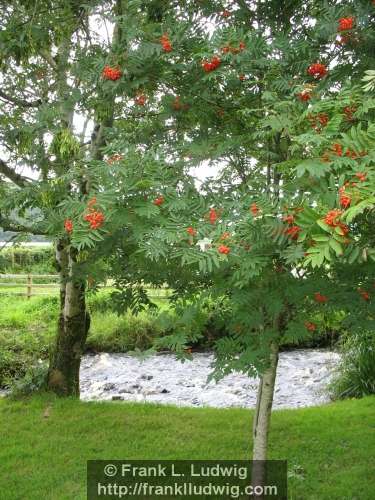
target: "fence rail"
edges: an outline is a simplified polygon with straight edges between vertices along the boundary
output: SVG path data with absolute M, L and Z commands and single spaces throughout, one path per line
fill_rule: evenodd
M 43 295 L 49 295 L 56 290 L 57 293 L 59 286 L 59 282 L 39 283 L 35 283 L 34 279 L 41 279 L 43 280 L 52 278 L 56 280 L 59 280 L 59 275 L 45 274 L 36 275 L 30 274 L 0 274 L 0 280 L 8 279 L 17 280 L 21 280 L 23 281 L 11 282 L 4 282 L 0 281 L 0 288 L 16 288 L 16 290 L 8 291 L 4 292 L 8 295 L 17 295 L 26 296 L 29 300 L 32 296 Z M 35 289 L 45 289 L 48 288 L 52 290 L 48 292 L 36 292 Z M 25 291 L 20 291 L 17 289 L 22 289 L 25 288 Z
M 28 300 L 33 296 L 50 295 L 58 292 L 60 286 L 59 279 L 59 275 L 47 274 L 0 274 L 0 294 L 25 296 Z M 147 286 L 148 294 L 150 298 L 167 299 L 171 296 L 171 290 L 166 287 L 154 288 Z M 113 280 L 107 280 L 106 282 L 101 284 L 101 288 L 113 287 Z M 48 283 L 36 283 L 35 280 L 41 280 L 51 279 L 56 280 L 55 282 L 52 281 Z M 1 281 L 2 280 L 22 280 L 17 282 Z M 49 289 L 49 291 L 38 291 L 38 289 Z M 6 290 L 10 288 L 17 289 L 15 290 Z M 5 288 L 5 292 L 1 290 Z

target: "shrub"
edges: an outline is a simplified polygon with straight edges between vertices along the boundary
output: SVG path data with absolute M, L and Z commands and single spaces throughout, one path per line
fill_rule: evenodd
M 0 273 L 21 274 L 27 273 L 42 274 L 56 274 L 54 250 L 52 246 L 33 247 L 23 246 L 21 247 L 7 247 L 0 252 Z
M 158 324 L 157 316 L 148 311 L 135 316 L 130 313 L 128 313 L 123 316 L 119 316 L 114 313 L 108 313 L 104 315 L 94 315 L 92 319 L 91 332 L 88 337 L 86 346 L 88 350 L 114 352 L 125 352 L 136 349 L 144 350 L 151 347 L 154 339 L 164 333 Z
M 30 395 L 33 393 L 42 391 L 47 389 L 47 381 L 48 363 L 41 361 L 35 365 L 30 366 L 26 371 L 23 377 L 13 380 L 10 384 L 10 393 L 11 397 L 17 398 Z
M 337 369 L 334 377 L 329 387 L 330 395 L 332 399 L 359 398 L 366 395 L 375 394 L 375 336 L 373 332 L 364 332 L 347 336 L 343 343 L 343 357 Z

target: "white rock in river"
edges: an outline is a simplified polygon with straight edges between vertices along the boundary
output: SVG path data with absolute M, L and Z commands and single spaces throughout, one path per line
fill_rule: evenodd
M 244 407 L 254 407 L 256 401 L 257 381 L 239 373 L 231 374 L 217 383 L 212 381 L 207 384 L 207 377 L 212 370 L 213 355 L 208 353 L 197 353 L 193 355 L 193 360 L 182 363 L 172 354 L 163 354 L 150 357 L 142 361 L 128 355 L 103 353 L 103 354 L 85 356 L 82 361 L 81 370 L 81 398 L 85 400 L 111 400 L 121 394 L 124 400 L 162 403 L 183 406 Z M 324 390 L 339 359 L 339 355 L 331 351 L 311 349 L 285 352 L 281 352 L 277 375 L 274 408 L 292 408 L 317 405 L 325 402 L 329 399 L 324 394 Z

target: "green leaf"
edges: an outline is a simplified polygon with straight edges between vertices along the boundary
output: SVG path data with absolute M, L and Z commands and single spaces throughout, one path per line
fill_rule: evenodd
M 333 239 L 332 238 L 329 242 L 330 247 L 334 250 L 337 256 L 341 256 L 343 254 L 343 250 L 341 245 L 340 244 L 340 243 Z

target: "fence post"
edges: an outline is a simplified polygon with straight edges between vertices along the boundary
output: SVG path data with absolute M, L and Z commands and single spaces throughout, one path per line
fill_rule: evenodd
M 29 274 L 27 276 L 27 299 L 30 299 L 32 294 L 32 276 L 33 275 Z

